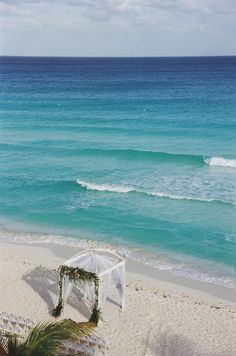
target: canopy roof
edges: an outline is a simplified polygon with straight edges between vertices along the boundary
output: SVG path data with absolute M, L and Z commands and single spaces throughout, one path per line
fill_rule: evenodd
M 72 267 L 78 267 L 90 272 L 96 273 L 100 277 L 101 277 L 115 269 L 125 264 L 125 259 L 120 256 L 114 252 L 106 249 L 89 249 L 79 253 L 68 260 L 63 264 Z

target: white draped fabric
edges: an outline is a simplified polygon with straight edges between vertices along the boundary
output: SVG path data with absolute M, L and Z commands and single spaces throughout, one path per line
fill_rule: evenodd
M 63 264 L 72 267 L 76 267 L 84 269 L 85 271 L 92 272 L 97 274 L 100 282 L 99 287 L 98 306 L 101 310 L 107 298 L 110 284 L 114 282 L 116 286 L 120 300 L 120 305 L 123 309 L 125 305 L 125 260 L 121 257 L 111 251 L 103 249 L 90 249 L 78 254 L 67 261 Z M 67 276 L 64 279 L 62 296 L 65 302 L 71 293 L 73 286 L 76 286 L 80 291 L 85 301 L 92 310 L 95 300 L 95 287 L 93 282 L 87 281 L 84 282 L 80 280 L 71 282 Z

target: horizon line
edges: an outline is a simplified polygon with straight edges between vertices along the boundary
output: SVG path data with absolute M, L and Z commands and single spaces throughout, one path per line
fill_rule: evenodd
M 226 57 L 236 57 L 236 54 L 213 55 L 174 55 L 168 56 L 164 55 L 156 56 L 128 56 L 82 56 L 52 55 L 16 55 L 0 54 L 0 57 L 12 57 L 33 58 L 86 58 L 92 58 L 97 59 L 102 58 L 100 59 L 109 58 L 107 59 L 126 58 L 200 58 L 205 57 L 205 58 Z

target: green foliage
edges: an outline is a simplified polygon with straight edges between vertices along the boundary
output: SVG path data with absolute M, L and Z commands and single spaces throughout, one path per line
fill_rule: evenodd
M 57 317 L 59 317 L 60 316 L 63 309 L 63 304 L 64 304 L 62 299 L 60 299 L 56 308 L 55 309 L 54 308 L 52 312 L 52 316 Z
M 59 267 L 59 271 L 60 277 L 67 276 L 68 276 L 71 281 L 75 281 L 79 279 L 83 280 L 84 281 L 92 281 L 99 280 L 99 279 L 96 273 L 85 271 L 84 269 L 77 267 L 72 267 L 65 265 L 63 265 Z
M 60 277 L 59 284 L 59 293 L 58 304 L 56 308 L 52 311 L 52 316 L 56 317 L 60 316 L 62 311 L 64 307 L 64 302 L 62 297 L 63 291 L 63 282 L 65 277 L 68 276 L 70 281 L 75 282 L 79 280 L 86 281 L 90 281 L 88 282 L 94 283 L 95 291 L 95 299 L 92 314 L 89 321 L 93 322 L 97 325 L 100 318 L 101 312 L 97 307 L 98 303 L 99 287 L 99 278 L 97 274 L 95 273 L 89 272 L 84 270 L 84 269 L 77 267 L 72 267 L 64 265 L 59 266 L 59 273 Z
M 97 308 L 98 307 L 94 305 L 91 316 L 89 320 L 89 322 L 91 322 L 95 324 L 96 325 L 98 325 L 98 323 L 101 317 L 101 310 Z
M 67 340 L 81 341 L 81 339 L 92 334 L 92 329 L 94 328 L 94 324 L 90 323 L 76 323 L 70 320 L 64 320 L 57 322 L 46 322 L 40 323 L 35 327 L 32 330 L 25 341 L 24 343 L 19 343 L 18 339 L 14 336 L 9 338 L 7 345 L 5 344 L 1 347 L 6 351 L 5 355 L 10 356 L 54 356 L 56 355 L 61 344 Z

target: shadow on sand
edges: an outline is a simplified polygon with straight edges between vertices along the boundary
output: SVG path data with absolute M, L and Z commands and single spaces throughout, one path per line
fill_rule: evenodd
M 168 331 L 163 331 L 159 333 L 155 339 L 148 343 L 147 347 L 145 352 L 149 355 L 162 356 L 184 356 L 182 355 L 189 356 L 224 356 L 220 354 L 207 351 L 203 352 L 199 351 L 197 343 L 193 341 L 182 335 L 176 334 L 167 330 Z M 147 344 L 147 339 L 145 343 Z
M 57 298 L 59 289 L 58 284 L 58 276 L 57 271 L 48 269 L 43 267 L 36 267 L 36 268 L 22 277 L 23 280 L 30 285 L 30 286 L 43 300 L 47 304 L 48 308 L 48 314 L 51 315 L 52 311 L 56 306 L 52 297 L 53 293 Z M 87 307 L 82 300 L 82 295 L 77 288 L 73 288 L 72 292 L 70 296 L 67 301 L 67 304 L 79 311 L 79 313 L 87 319 L 91 318 L 90 317 L 91 313 Z

